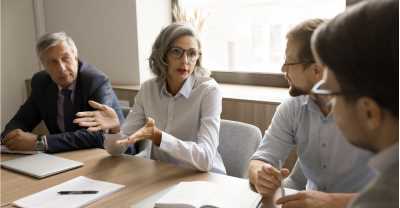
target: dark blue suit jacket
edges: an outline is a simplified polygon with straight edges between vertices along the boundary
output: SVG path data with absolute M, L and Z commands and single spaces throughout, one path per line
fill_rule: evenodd
M 2 139 L 9 131 L 19 128 L 30 133 L 38 124 L 42 119 L 50 133 L 47 137 L 48 152 L 57 152 L 88 148 L 103 148 L 103 144 L 104 138 L 102 132 L 89 132 L 85 129 L 75 124 L 73 126 L 74 132 L 61 132 L 57 123 L 57 110 L 58 88 L 56 84 L 50 77 L 46 71 L 40 71 L 33 76 L 31 83 L 32 92 L 28 99 L 20 108 L 16 114 L 6 126 L 2 134 Z M 79 61 L 78 71 L 74 99 L 74 113 L 81 111 L 90 111 L 95 110 L 89 106 L 88 101 L 93 100 L 111 107 L 117 112 L 121 124 L 123 121 L 123 115 L 117 100 L 116 96 L 106 75 L 93 66 L 83 62 Z

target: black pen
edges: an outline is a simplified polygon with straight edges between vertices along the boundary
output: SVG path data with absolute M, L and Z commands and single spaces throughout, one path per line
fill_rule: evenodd
M 63 195 L 72 194 L 94 194 L 98 193 L 98 191 L 90 190 L 83 190 L 79 191 L 60 191 L 56 193 Z

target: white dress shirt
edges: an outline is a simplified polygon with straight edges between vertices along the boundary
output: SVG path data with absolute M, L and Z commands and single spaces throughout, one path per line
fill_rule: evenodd
M 151 145 L 148 141 L 144 151 L 146 151 L 139 154 L 144 154 L 152 159 L 163 161 L 185 167 L 193 168 L 202 171 L 211 171 L 221 173 L 226 173 L 224 165 L 221 157 L 217 150 L 219 143 L 220 115 L 222 110 L 222 98 L 221 91 L 217 83 L 212 78 L 206 77 L 198 77 L 192 74 L 185 82 L 179 92 L 174 96 L 167 92 L 165 81 L 160 81 L 155 78 L 147 81 L 143 83 L 139 92 L 135 98 L 135 103 L 124 124 L 122 125 L 121 132 L 118 136 L 114 135 L 107 135 L 104 144 L 105 149 L 112 155 L 122 154 L 125 150 L 126 146 L 116 144 L 115 140 L 126 138 L 126 136 L 132 134 L 145 125 L 147 116 L 153 118 L 157 127 L 162 131 L 161 143 L 159 147 L 155 145 Z

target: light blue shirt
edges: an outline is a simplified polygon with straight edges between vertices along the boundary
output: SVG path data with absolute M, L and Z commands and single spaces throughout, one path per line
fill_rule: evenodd
M 297 151 L 299 164 L 307 180 L 306 190 L 317 190 L 327 192 L 342 192 L 344 193 L 360 191 L 363 186 L 374 176 L 373 171 L 368 167 L 367 161 L 373 154 L 358 148 L 348 143 L 339 130 L 336 125 L 332 115 L 324 116 L 315 102 L 308 96 L 300 96 L 290 98 L 282 103 L 277 109 L 273 118 L 270 126 L 266 131 L 264 137 L 258 149 L 251 159 L 256 160 L 261 160 L 269 163 L 276 167 L 279 160 L 285 160 L 292 149 L 297 145 Z
M 141 88 L 135 99 L 135 103 L 131 112 L 130 112 L 121 128 L 122 132 L 120 136 L 122 138 L 132 134 L 144 126 L 147 117 L 153 118 L 157 127 L 162 131 L 161 143 L 159 147 L 155 145 L 146 146 L 145 155 L 153 159 L 170 163 L 203 171 L 210 171 L 221 173 L 226 173 L 224 165 L 221 157 L 217 150 L 219 143 L 220 115 L 222 110 L 222 96 L 221 91 L 217 83 L 212 78 L 206 77 L 197 77 L 193 75 L 187 79 L 178 93 L 174 96 L 169 93 L 166 88 L 165 82 L 154 79 L 149 80 L 142 84 Z M 114 142 L 119 137 L 107 135 L 104 146 L 109 153 L 113 155 L 123 153 L 126 147 L 119 145 Z

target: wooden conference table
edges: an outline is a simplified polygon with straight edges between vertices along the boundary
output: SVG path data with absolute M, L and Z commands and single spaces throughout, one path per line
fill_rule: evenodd
M 111 157 L 104 149 L 89 149 L 55 154 L 58 156 L 78 161 L 83 162 L 84 166 L 79 168 L 48 177 L 40 180 L 1 168 L 1 190 L 0 194 L 1 206 L 10 203 L 20 198 L 40 191 L 69 180 L 78 176 L 85 176 L 94 179 L 106 181 L 126 185 L 124 189 L 90 204 L 89 207 L 153 207 L 155 199 L 169 187 L 182 181 L 212 181 L 222 186 L 227 189 L 239 189 L 245 192 L 249 190 L 248 184 L 247 180 L 237 178 L 219 174 L 209 173 L 202 173 L 197 171 L 181 168 L 161 162 L 126 155 L 118 157 Z M 6 160 L 22 156 L 21 155 L 5 154 L 1 154 L 1 161 Z M 13 207 L 10 205 L 3 207 Z

